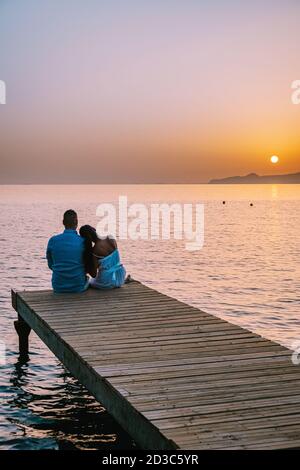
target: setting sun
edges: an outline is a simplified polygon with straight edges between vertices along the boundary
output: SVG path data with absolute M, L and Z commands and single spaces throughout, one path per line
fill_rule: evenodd
M 272 156 L 270 160 L 271 162 L 271 163 L 275 164 L 279 162 L 279 157 L 277 156 Z

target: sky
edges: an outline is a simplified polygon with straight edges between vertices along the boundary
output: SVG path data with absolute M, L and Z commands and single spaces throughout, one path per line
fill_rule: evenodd
M 280 174 L 300 171 L 300 106 L 291 102 L 291 83 L 300 78 L 300 2 L 296 0 L 179 0 L 25 0 L 0 0 L 0 79 L 6 83 L 6 105 L 0 104 L 0 183 L 178 183 L 203 183 L 215 178 L 255 172 L 259 174 Z M 277 165 L 270 164 L 271 155 L 278 155 L 280 159 Z

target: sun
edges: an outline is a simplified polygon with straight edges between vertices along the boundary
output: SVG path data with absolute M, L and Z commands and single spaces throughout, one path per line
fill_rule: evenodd
M 273 155 L 270 159 L 271 163 L 275 164 L 279 162 L 279 157 L 274 155 L 274 157 Z

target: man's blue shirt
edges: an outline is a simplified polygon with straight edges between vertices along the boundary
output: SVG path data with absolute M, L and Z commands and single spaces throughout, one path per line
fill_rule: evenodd
M 87 280 L 83 263 L 84 241 L 78 234 L 76 230 L 70 229 L 65 229 L 63 233 L 51 237 L 48 243 L 46 257 L 47 255 L 48 265 L 52 272 L 52 286 L 55 292 L 81 292 L 85 290 Z

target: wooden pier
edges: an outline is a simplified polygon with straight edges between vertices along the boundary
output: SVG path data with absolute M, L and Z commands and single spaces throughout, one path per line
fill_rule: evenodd
M 36 291 L 12 292 L 12 303 L 19 316 L 16 326 L 20 339 L 20 347 L 25 351 L 30 327 L 70 371 L 108 411 L 143 449 L 267 449 L 300 448 L 300 366 L 293 365 L 290 350 L 250 332 L 160 293 L 137 282 L 133 282 L 118 289 L 107 291 L 89 290 L 82 294 L 55 294 L 51 291 Z

